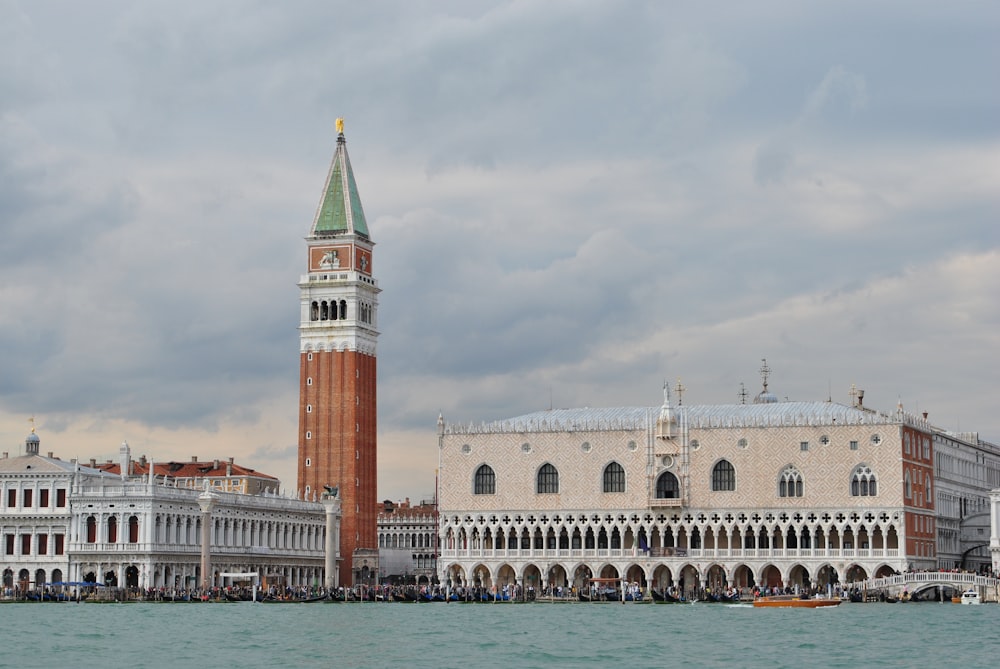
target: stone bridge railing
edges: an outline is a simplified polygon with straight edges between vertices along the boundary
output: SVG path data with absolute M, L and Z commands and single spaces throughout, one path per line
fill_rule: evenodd
M 969 587 L 987 588 L 989 592 L 997 593 L 997 587 L 1000 583 L 1000 579 L 984 576 L 974 573 L 942 571 L 935 572 L 909 572 L 886 577 L 868 579 L 847 584 L 847 588 L 857 588 L 863 590 L 895 590 L 905 587 L 913 591 L 920 590 L 923 586 L 942 585 L 951 585 L 963 590 Z

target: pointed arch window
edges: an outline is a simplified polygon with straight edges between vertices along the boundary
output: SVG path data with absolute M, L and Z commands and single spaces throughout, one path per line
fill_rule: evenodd
M 656 488 L 656 499 L 674 499 L 679 498 L 679 482 L 676 476 L 670 472 L 665 472 L 657 479 Z
M 804 491 L 803 480 L 800 472 L 793 465 L 787 465 L 781 473 L 779 479 L 779 497 L 802 497 Z
M 559 492 L 559 476 L 558 471 L 551 463 L 545 463 L 538 471 L 536 479 L 536 492 L 539 494 L 553 494 Z
M 733 465 L 727 460 L 723 459 L 716 463 L 712 471 L 712 491 L 731 491 L 735 490 L 736 477 Z
M 474 480 L 474 494 L 495 494 L 496 486 L 495 474 L 493 469 L 489 465 L 483 464 L 476 470 Z
M 874 473 L 869 466 L 862 464 L 855 468 L 852 474 L 851 485 L 851 496 L 875 496 L 877 493 L 877 481 Z
M 617 462 L 612 462 L 605 467 L 603 474 L 603 492 L 608 493 L 625 492 L 625 472 L 623 467 Z

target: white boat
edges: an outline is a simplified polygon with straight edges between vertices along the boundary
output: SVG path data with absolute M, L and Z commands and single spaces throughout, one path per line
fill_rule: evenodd
M 966 605 L 977 605 L 981 604 L 981 599 L 977 590 L 970 588 L 962 593 L 961 598 L 961 604 Z

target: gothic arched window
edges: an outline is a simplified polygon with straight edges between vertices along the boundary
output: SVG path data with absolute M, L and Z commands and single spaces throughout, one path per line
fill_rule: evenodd
M 674 499 L 679 498 L 679 483 L 677 478 L 672 472 L 665 472 L 657 479 L 656 488 L 656 499 Z
M 852 472 L 851 487 L 851 496 L 875 496 L 877 493 L 877 484 L 875 475 L 869 466 L 861 464 Z
M 546 462 L 538 471 L 536 481 L 536 492 L 540 494 L 555 493 L 559 493 L 559 475 L 557 469 L 551 464 Z
M 474 494 L 495 494 L 496 483 L 494 470 L 490 466 L 483 464 L 476 470 L 474 482 Z
M 793 465 L 787 465 L 780 474 L 778 484 L 780 497 L 802 497 L 804 492 L 803 487 L 803 482 L 801 474 Z
M 723 459 L 716 463 L 712 471 L 712 491 L 731 491 L 735 490 L 736 475 L 733 465 L 728 461 Z
M 616 462 L 612 462 L 605 467 L 603 474 L 603 492 L 607 493 L 616 492 L 625 492 L 625 472 L 622 466 Z

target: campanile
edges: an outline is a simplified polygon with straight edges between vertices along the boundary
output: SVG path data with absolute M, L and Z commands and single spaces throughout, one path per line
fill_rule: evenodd
M 376 358 L 378 286 L 373 273 L 373 247 L 346 147 L 342 118 L 337 120 L 337 145 L 314 220 L 307 239 L 307 273 L 300 278 L 300 394 L 298 450 L 298 489 L 307 500 L 318 499 L 327 486 L 336 487 L 343 506 L 340 535 L 339 585 L 377 579 L 377 557 Z

